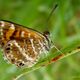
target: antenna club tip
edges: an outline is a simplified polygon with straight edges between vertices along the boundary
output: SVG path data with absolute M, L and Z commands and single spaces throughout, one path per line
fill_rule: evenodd
M 58 6 L 57 2 L 55 5 L 55 8 L 59 7 Z

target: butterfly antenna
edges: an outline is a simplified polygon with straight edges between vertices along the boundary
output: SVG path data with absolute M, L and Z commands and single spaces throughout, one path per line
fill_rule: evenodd
M 55 5 L 52 9 L 46 21 L 46 26 L 48 30 L 48 23 L 52 15 L 58 6 L 58 4 L 55 4 Z M 51 47 L 54 48 L 59 52 L 62 54 L 64 54 L 54 45 Z M 48 32 L 48 33 L 50 32 L 46 31 L 44 32 Z M 52 43 L 53 43 L 53 42 L 52 41 Z
M 50 13 L 46 21 L 46 25 L 48 29 L 48 23 L 52 15 L 58 6 L 58 4 L 54 4 L 56 5 L 52 8 Z

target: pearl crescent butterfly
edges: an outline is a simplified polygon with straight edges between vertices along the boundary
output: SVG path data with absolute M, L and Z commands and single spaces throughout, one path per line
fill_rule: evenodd
M 43 34 L 39 32 L 24 26 L 11 22 L 3 20 L 1 21 L 0 22 L 0 46 L 3 51 L 4 56 L 10 63 L 14 64 L 19 67 L 25 66 L 27 67 L 31 67 L 37 63 L 40 57 L 40 55 L 45 54 L 47 54 L 51 47 L 51 42 L 48 36 L 48 33 L 47 32 Z

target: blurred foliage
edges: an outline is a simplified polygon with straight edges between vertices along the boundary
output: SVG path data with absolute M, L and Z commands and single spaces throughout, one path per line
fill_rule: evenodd
M 71 50 L 76 49 L 77 45 L 75 48 L 74 45 L 75 43 L 78 44 L 78 48 L 80 45 L 80 0 L 46 0 L 0 0 L 0 19 L 8 20 L 22 25 L 27 26 L 34 29 L 39 31 L 42 32 L 46 30 L 49 30 L 51 34 L 51 38 L 56 46 L 61 49 L 63 49 L 67 46 L 66 51 L 65 49 L 64 52 L 69 51 L 70 47 L 71 48 Z M 80 62 L 80 56 L 79 51 L 77 54 L 69 56 L 68 57 L 58 61 L 53 64 L 51 64 L 45 67 L 43 67 L 39 69 L 29 73 L 21 77 L 19 80 L 80 80 L 80 65 L 79 60 Z M 18 74 L 20 70 L 21 69 L 16 68 L 14 65 L 8 64 L 3 59 L 3 53 L 1 53 L 0 56 L 0 80 L 13 80 L 16 76 L 16 74 Z M 58 3 L 58 8 L 56 9 L 49 22 L 47 25 L 50 27 L 46 28 L 45 24 L 48 16 L 49 16 L 51 10 L 56 3 Z

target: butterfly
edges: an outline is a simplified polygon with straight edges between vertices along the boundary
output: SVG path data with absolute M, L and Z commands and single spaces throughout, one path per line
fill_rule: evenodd
M 0 22 L 0 46 L 3 51 L 4 57 L 11 63 L 17 65 L 15 66 L 21 67 L 25 66 L 27 67 L 31 67 L 36 64 L 39 60 L 41 55 L 44 54 L 44 55 L 48 53 L 51 48 L 51 44 L 52 42 L 49 38 L 49 34 L 48 32 L 42 33 L 39 32 L 30 28 L 24 26 L 11 22 L 3 20 L 1 21 Z

